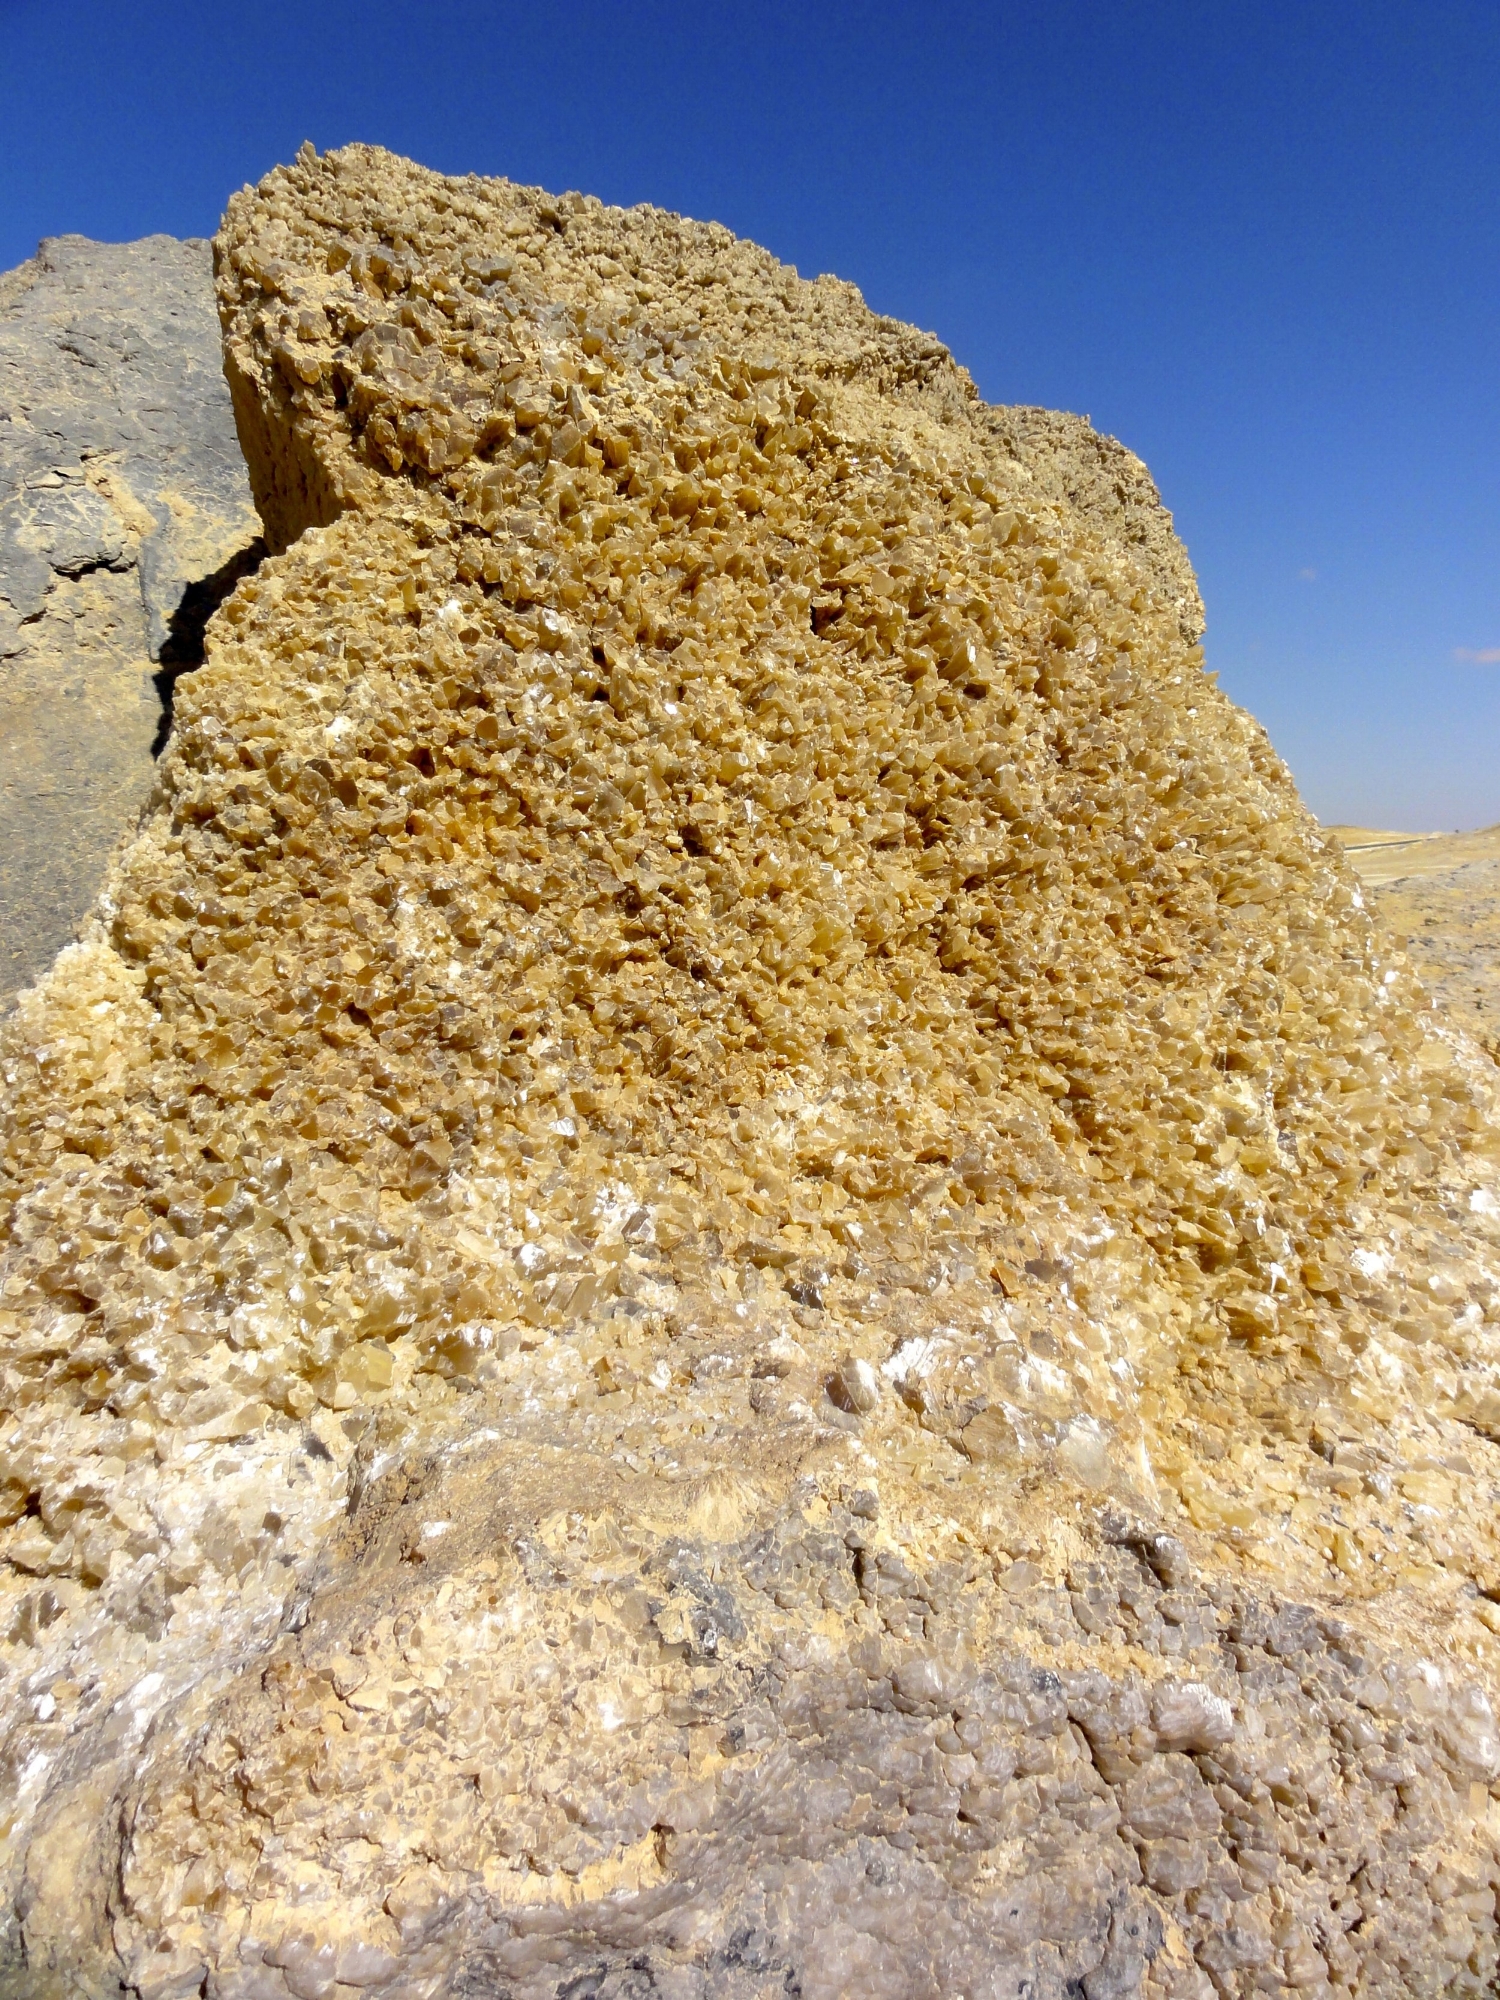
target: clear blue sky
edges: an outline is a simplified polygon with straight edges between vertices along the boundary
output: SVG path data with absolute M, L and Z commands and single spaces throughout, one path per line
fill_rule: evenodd
M 1209 610 L 1209 664 L 1266 725 L 1322 816 L 1399 826 L 1473 826 L 1500 818 L 1500 5 L 1080 0 L 1021 5 L 788 4 L 503 0 L 262 0 L 253 8 L 92 0 L 0 0 L 0 267 L 20 261 L 46 233 L 210 233 L 227 194 L 312 138 L 321 150 L 355 138 L 380 142 L 448 172 L 474 170 L 717 218 L 813 274 L 828 269 L 855 281 L 873 306 L 938 331 L 990 397 L 1083 410 L 1149 462 L 1198 566 Z

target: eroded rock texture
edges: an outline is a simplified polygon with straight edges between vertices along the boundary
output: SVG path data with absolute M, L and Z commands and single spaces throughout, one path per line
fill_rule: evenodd
M 208 244 L 158 236 L 119 246 L 73 237 L 50 238 L 29 263 L 0 276 L 0 1001 L 42 970 L 77 929 L 99 891 L 111 853 L 149 793 L 152 753 L 162 722 L 162 692 L 176 671 L 201 659 L 202 624 L 238 573 L 253 565 L 259 534 L 221 372 Z
M 1202 672 L 1194 581 L 1143 468 L 1075 419 L 986 408 L 941 346 L 712 226 L 423 170 L 356 147 L 279 171 L 232 203 L 216 253 L 229 382 L 273 556 L 216 617 L 147 818 L 86 936 L 19 1007 L 5 1059 L 5 1945 L 17 1990 L 281 2000 L 400 1996 L 1162 1996 L 1482 1993 L 1494 1974 L 1499 1772 L 1494 1067 L 1429 1007 L 1259 731 Z

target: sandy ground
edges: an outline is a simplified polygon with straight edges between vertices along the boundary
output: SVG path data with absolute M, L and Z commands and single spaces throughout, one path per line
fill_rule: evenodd
M 1327 829 L 1340 839 L 1370 893 L 1372 905 L 1407 946 L 1412 959 L 1433 992 L 1500 1061 L 1500 827 L 1457 834 L 1410 834 L 1340 826 Z

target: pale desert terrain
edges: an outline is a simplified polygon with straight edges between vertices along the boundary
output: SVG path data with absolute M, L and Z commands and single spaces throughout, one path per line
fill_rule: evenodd
M 1414 835 L 1340 826 L 1327 829 L 1339 839 L 1371 897 L 1374 913 L 1404 942 L 1419 973 L 1434 995 L 1494 1055 L 1500 1056 L 1500 825 L 1468 833 Z

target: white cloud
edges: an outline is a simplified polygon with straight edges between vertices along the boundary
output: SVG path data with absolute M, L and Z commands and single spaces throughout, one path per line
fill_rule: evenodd
M 1315 567 L 1302 567 L 1298 573 L 1300 579 L 1305 581 L 1312 582 L 1317 580 L 1318 573 Z
M 1454 649 L 1453 657 L 1457 660 L 1473 664 L 1492 665 L 1500 665 L 1500 647 L 1493 647 L 1474 649 L 1460 647 Z

